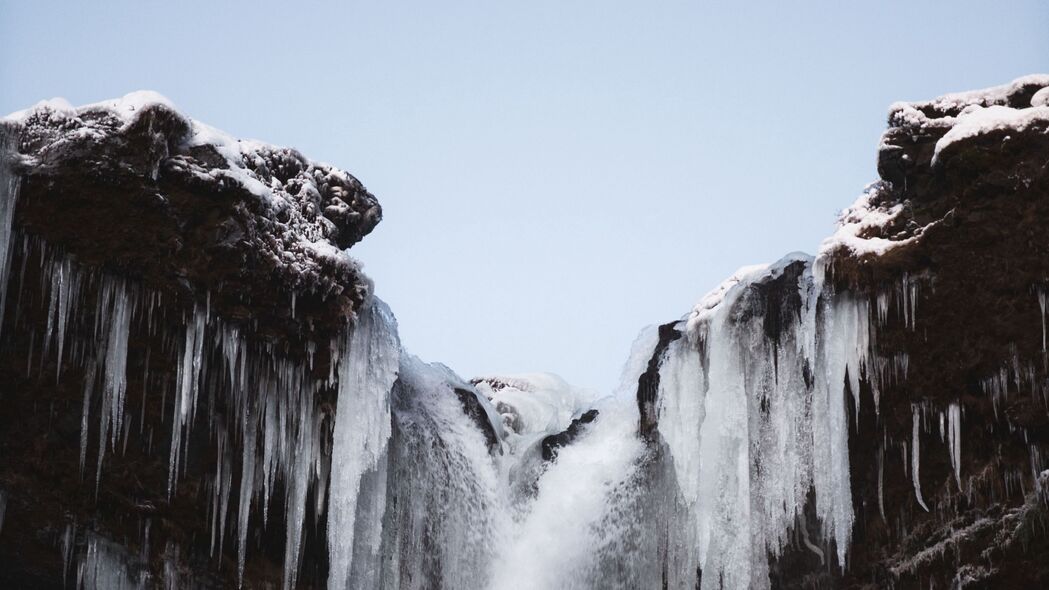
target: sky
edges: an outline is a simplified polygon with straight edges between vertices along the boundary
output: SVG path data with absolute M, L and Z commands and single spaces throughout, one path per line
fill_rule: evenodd
M 876 177 L 876 147 L 890 103 L 1001 84 L 1025 74 L 1049 72 L 1049 2 L 1024 0 L 991 6 L 986 1 L 644 2 L 529 1 L 525 2 L 208 2 L 0 0 L 0 114 L 56 96 L 82 105 L 146 88 L 164 94 L 190 116 L 235 135 L 289 146 L 355 174 L 384 208 L 384 222 L 352 250 L 398 317 L 403 344 L 422 359 L 446 363 L 464 377 L 494 373 L 552 371 L 576 384 L 611 392 L 635 337 L 644 326 L 675 320 L 739 266 L 776 260 L 790 251 L 815 252 L 842 210 Z

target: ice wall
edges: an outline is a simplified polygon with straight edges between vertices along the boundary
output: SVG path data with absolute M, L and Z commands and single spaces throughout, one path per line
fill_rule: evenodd
M 353 410 L 338 412 L 334 428 L 327 532 L 330 559 L 328 588 L 334 590 L 348 587 L 355 549 L 356 529 L 363 529 L 356 541 L 367 548 L 369 555 L 378 555 L 384 507 L 385 467 L 379 463 L 387 460 L 387 445 L 391 432 L 390 393 L 397 376 L 400 358 L 400 347 L 392 314 L 384 304 L 376 302 L 362 311 L 347 340 L 339 368 L 338 407 Z M 371 472 L 374 490 L 361 487 L 365 474 Z M 369 502 L 380 502 L 369 511 Z M 362 491 L 366 492 L 363 503 L 359 502 Z M 365 516 L 361 522 L 357 522 L 359 515 Z
M 669 454 L 686 517 L 672 537 L 687 535 L 695 540 L 682 556 L 686 566 L 671 570 L 669 588 L 692 588 L 697 568 L 702 570 L 702 588 L 768 588 L 768 558 L 778 554 L 801 524 L 808 493 L 814 494 L 816 514 L 821 525 L 820 537 L 835 543 L 839 565 L 845 562 L 853 521 L 848 454 L 849 413 L 846 397 L 851 394 L 858 408 L 860 375 L 866 369 L 870 348 L 870 318 L 868 301 L 834 293 L 824 285 L 818 262 L 807 256 L 791 256 L 774 265 L 744 269 L 701 302 L 682 325 L 686 337 L 671 343 L 660 369 L 659 432 Z

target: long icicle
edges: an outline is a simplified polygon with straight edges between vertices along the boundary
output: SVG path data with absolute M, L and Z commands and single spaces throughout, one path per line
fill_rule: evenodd
M 391 432 L 390 391 L 396 379 L 400 356 L 400 348 L 392 315 L 382 301 L 374 300 L 360 311 L 340 360 L 338 408 L 334 427 L 328 525 L 327 531 L 330 559 L 328 590 L 342 590 L 347 587 L 354 547 L 354 525 L 361 480 L 365 473 L 374 468 L 386 453 L 388 440 Z
M 913 485 L 915 492 L 917 501 L 926 512 L 930 511 L 923 498 L 920 485 L 919 469 L 920 459 L 920 448 L 919 444 L 920 434 L 920 410 L 917 405 L 913 405 L 912 436 L 912 443 L 911 472 Z

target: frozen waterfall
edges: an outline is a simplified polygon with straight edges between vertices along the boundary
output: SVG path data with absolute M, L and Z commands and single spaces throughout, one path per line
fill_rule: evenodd
M 906 279 L 896 294 L 861 296 L 835 292 L 825 281 L 822 260 L 795 254 L 773 265 L 745 268 L 705 298 L 682 320 L 642 332 L 627 361 L 619 390 L 605 397 L 547 374 L 487 375 L 467 382 L 443 365 L 426 363 L 402 352 L 392 312 L 371 296 L 348 327 L 329 341 L 301 341 L 293 347 L 254 334 L 251 322 L 234 321 L 213 312 L 209 293 L 182 299 L 86 263 L 37 237 L 17 231 L 12 220 L 19 185 L 5 165 L 0 177 L 0 293 L 13 308 L 2 328 L 31 335 L 27 373 L 72 382 L 83 395 L 80 429 L 81 476 L 88 491 L 104 486 L 108 459 L 130 453 L 163 454 L 168 503 L 201 499 L 208 529 L 205 557 L 245 578 L 254 557 L 278 545 L 284 588 L 326 584 L 329 590 L 377 588 L 482 590 L 620 588 L 768 588 L 771 561 L 797 539 L 831 566 L 844 568 L 854 520 L 848 450 L 850 425 L 860 414 L 860 380 L 873 389 L 906 376 L 908 357 L 873 358 L 872 341 L 893 304 L 913 328 L 915 284 Z M 136 587 L 168 574 L 146 571 L 97 532 L 72 525 L 68 553 L 77 555 L 81 586 Z M 960 483 L 961 413 L 956 405 L 949 410 L 946 429 L 955 479 Z M 919 450 L 914 415 L 913 474 L 917 491 Z M 151 526 L 147 521 L 138 544 L 148 553 Z M 201 483 L 184 492 L 189 472 Z M 9 153 L 11 138 L 5 130 L 0 141 Z

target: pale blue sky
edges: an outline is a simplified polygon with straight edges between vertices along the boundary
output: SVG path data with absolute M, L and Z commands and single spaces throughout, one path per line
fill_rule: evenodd
M 813 251 L 833 227 L 836 211 L 849 204 L 875 176 L 875 150 L 889 103 L 1007 82 L 1023 74 L 1049 71 L 1049 5 L 1042 1 L 862 2 L 457 2 L 64 2 L 0 0 L 0 111 L 7 113 L 57 95 L 79 105 L 146 88 L 165 94 L 191 116 L 234 134 L 297 147 L 310 157 L 334 163 L 359 177 L 384 205 L 385 221 L 353 251 L 399 318 L 405 346 L 428 360 L 441 360 L 466 377 L 483 372 L 553 371 L 578 384 L 611 390 L 634 337 L 644 325 L 676 318 L 738 266 L 774 260 L 793 250 Z

